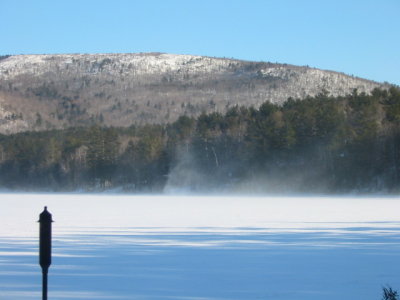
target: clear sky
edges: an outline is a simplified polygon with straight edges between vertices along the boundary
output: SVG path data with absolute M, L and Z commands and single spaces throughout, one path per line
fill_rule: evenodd
M 140 0 L 0 0 L 0 55 L 18 54 L 156 52 L 202 55 L 294 64 L 333 70 L 382 82 L 386 81 L 400 85 L 400 0 L 200 0 Z

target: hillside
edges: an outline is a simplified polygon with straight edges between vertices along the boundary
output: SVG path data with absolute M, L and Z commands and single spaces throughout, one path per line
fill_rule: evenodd
M 60 129 L 73 126 L 88 126 L 96 123 L 101 125 L 126 127 L 133 124 L 137 125 L 175 122 L 180 115 L 197 116 L 202 112 L 225 112 L 228 108 L 238 105 L 259 107 L 265 100 L 280 105 L 289 98 L 303 98 L 308 95 L 313 96 L 325 91 L 332 96 L 343 96 L 355 90 L 368 93 L 377 87 L 384 87 L 379 83 L 346 75 L 341 73 L 291 65 L 196 56 L 153 53 L 139 54 L 82 54 L 60 55 L 21 55 L 0 57 L 0 133 L 8 134 L 30 130 Z
M 57 130 L 0 135 L 0 189 L 11 189 L 21 191 L 99 191 L 110 189 L 140 193 L 180 192 L 209 193 L 275 193 L 279 194 L 302 193 L 311 194 L 382 193 L 399 194 L 400 187 L 400 89 L 392 87 L 388 89 L 376 89 L 369 95 L 355 92 L 345 97 L 330 97 L 323 94 L 299 100 L 290 99 L 282 105 L 265 102 L 258 108 L 232 107 L 225 114 L 217 113 L 202 114 L 196 118 L 182 116 L 172 124 L 138 126 L 126 128 L 97 126 L 79 127 Z

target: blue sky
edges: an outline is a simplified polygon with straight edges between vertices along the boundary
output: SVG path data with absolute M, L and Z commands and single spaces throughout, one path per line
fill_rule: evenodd
M 382 82 L 386 81 L 400 85 L 400 0 L 241 0 L 204 0 L 200 1 L 180 0 L 149 0 L 145 1 L 125 0 L 102 1 L 96 0 L 0 0 L 0 26 L 1 30 L 0 55 L 13 54 L 156 52 L 203 55 L 304 65 L 337 71 Z

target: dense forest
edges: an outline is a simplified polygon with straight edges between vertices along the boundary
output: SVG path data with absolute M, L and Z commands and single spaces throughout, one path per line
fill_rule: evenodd
M 130 192 L 179 192 L 184 191 L 203 192 L 284 193 L 396 193 L 400 191 L 400 89 L 393 87 L 387 90 L 375 89 L 370 95 L 356 92 L 344 97 L 332 97 L 325 93 L 303 99 L 288 99 L 282 106 L 266 102 L 258 108 L 246 107 L 232 107 L 224 114 L 216 112 L 202 115 L 196 118 L 181 116 L 176 122 L 166 125 L 148 125 L 139 127 L 119 128 L 102 127 L 98 125 L 40 132 L 29 132 L 0 136 L 0 188 L 29 191 L 100 191 L 106 189 L 117 189 Z

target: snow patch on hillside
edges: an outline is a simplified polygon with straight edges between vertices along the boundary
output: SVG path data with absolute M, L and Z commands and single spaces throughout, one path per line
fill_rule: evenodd
M 4 60 L 0 64 L 0 78 L 11 79 L 21 75 L 33 75 L 37 76 L 56 69 L 60 72 L 71 68 L 83 73 L 93 73 L 93 70 L 100 71 L 106 71 L 112 73 L 133 73 L 137 75 L 146 74 L 157 74 L 169 72 L 176 72 L 184 69 L 191 72 L 222 72 L 229 64 L 229 60 L 189 55 L 161 54 L 64 54 L 60 55 L 20 55 L 12 56 Z

